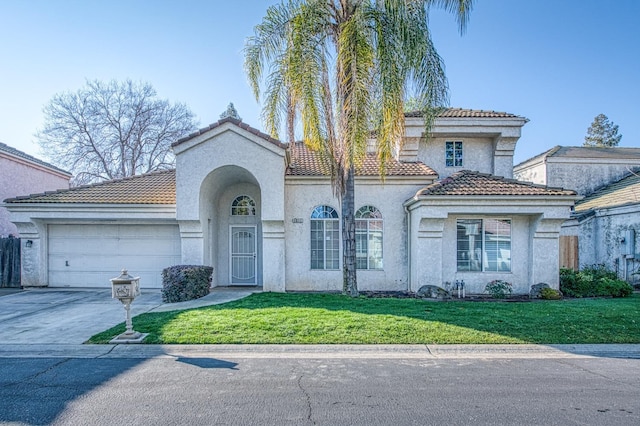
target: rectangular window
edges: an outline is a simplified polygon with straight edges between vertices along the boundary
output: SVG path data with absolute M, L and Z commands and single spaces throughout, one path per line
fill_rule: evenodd
M 445 153 L 445 161 L 447 167 L 463 167 L 463 146 L 461 141 L 445 141 L 446 146 Z
M 339 269 L 339 220 L 311 220 L 311 269 L 330 269 L 335 270 Z
M 383 226 L 381 220 L 372 220 L 356 220 L 356 269 L 383 269 Z
M 497 219 L 459 219 L 457 223 L 457 271 L 511 272 L 511 220 Z

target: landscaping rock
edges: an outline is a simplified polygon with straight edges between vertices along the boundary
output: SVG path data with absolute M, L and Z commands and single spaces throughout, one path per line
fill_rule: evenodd
M 430 299 L 436 299 L 443 300 L 451 298 L 451 294 L 443 288 L 437 286 L 431 285 L 425 285 L 420 287 L 416 294 L 417 298 Z
M 543 288 L 550 288 L 549 284 L 543 283 L 537 283 L 539 284 L 532 285 L 530 290 L 529 297 L 534 299 L 538 299 L 542 298 L 542 297 L 541 293 Z

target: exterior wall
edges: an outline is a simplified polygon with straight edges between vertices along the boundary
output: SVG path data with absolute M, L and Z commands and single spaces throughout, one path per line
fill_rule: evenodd
M 639 164 L 609 164 L 593 160 L 589 162 L 548 162 L 546 175 L 547 179 L 546 185 L 556 187 L 561 187 L 575 190 L 580 195 L 587 195 L 604 186 L 618 180 L 629 173 L 630 168 L 638 167 Z
M 32 163 L 22 159 L 4 154 L 0 151 L 0 204 L 4 199 L 25 195 L 69 188 L 69 182 L 70 176 L 48 169 L 43 166 Z M 4 207 L 0 207 L 0 237 L 10 235 L 8 234 L 18 235 L 18 229 L 9 219 L 9 213 Z
M 388 178 L 383 186 L 378 179 L 357 179 L 355 191 L 355 210 L 365 205 L 372 205 L 379 209 L 383 218 L 383 270 L 357 270 L 359 290 L 407 291 L 408 266 L 406 214 L 402 204 L 430 181 L 398 182 Z M 292 291 L 342 291 L 342 270 L 311 270 L 310 251 L 310 216 L 314 208 L 320 205 L 327 205 L 333 207 L 342 216 L 339 202 L 333 195 L 329 179 L 289 179 L 286 183 L 286 218 L 285 223 L 286 245 L 286 289 Z M 342 237 L 339 251 L 342 260 Z
M 600 210 L 594 214 L 581 220 L 568 222 L 563 227 L 562 231 L 563 235 L 571 235 L 577 232 L 579 236 L 579 254 L 580 268 L 596 264 L 603 264 L 609 269 L 616 271 L 619 277 L 630 282 L 640 282 L 640 230 L 640 204 Z M 634 237 L 631 243 L 633 248 L 627 249 L 628 239 L 628 230 L 634 230 Z M 632 251 L 633 255 L 625 254 Z
M 524 294 L 528 293 L 532 284 L 544 282 L 557 289 L 559 285 L 558 279 L 559 261 L 559 238 L 561 225 L 569 216 L 573 200 L 569 197 L 563 200 L 528 200 L 521 198 L 461 197 L 457 200 L 453 197 L 433 197 L 411 200 L 405 204 L 411 213 L 410 222 L 410 247 L 411 267 L 410 274 L 410 291 L 417 291 L 422 285 L 433 285 L 445 288 L 447 282 L 454 284 L 456 280 L 464 280 L 467 292 L 472 293 L 482 293 L 486 284 L 495 279 L 501 279 L 512 283 L 515 293 Z M 458 272 L 456 251 L 457 247 L 456 228 L 456 220 L 464 218 L 493 218 L 512 219 L 511 246 L 511 272 Z
M 537 163 L 529 165 L 525 167 L 514 169 L 513 174 L 514 178 L 518 180 L 532 183 L 537 184 L 546 185 L 547 179 L 545 163 L 541 161 Z
M 285 149 L 231 123 L 227 123 L 184 142 L 174 147 L 176 158 L 176 184 L 177 218 L 181 231 L 183 263 L 203 264 L 211 262 L 217 271 L 216 276 L 220 286 L 228 283 L 228 260 L 223 260 L 228 247 L 228 228 L 224 232 L 224 221 L 210 215 L 214 205 L 219 205 L 221 209 L 225 208 L 220 197 L 224 198 L 228 187 L 237 184 L 253 184 L 260 199 L 262 243 L 262 280 L 264 291 L 285 291 L 284 250 L 284 201 Z M 207 235 L 209 219 L 213 221 L 217 234 L 210 239 Z M 219 213 L 221 217 L 227 213 Z
M 404 145 L 397 156 L 403 161 L 422 161 L 431 167 L 438 173 L 440 178 L 445 178 L 462 169 L 472 170 L 509 178 L 513 177 L 513 156 L 517 142 L 521 135 L 521 129 L 528 120 L 520 117 L 498 118 L 476 117 L 472 118 L 468 117 L 440 117 L 435 120 L 428 138 L 425 138 L 424 119 L 416 117 L 407 117 L 405 124 L 406 131 Z M 463 141 L 463 167 L 445 167 L 445 141 Z
M 547 158 L 523 163 L 514 168 L 513 174 L 516 179 L 533 183 L 574 190 L 580 195 L 585 196 L 600 188 L 620 179 L 630 172 L 629 170 L 637 168 L 640 163 L 627 160 L 578 158 L 549 157 Z
M 418 160 L 423 162 L 435 170 L 438 174 L 440 179 L 445 178 L 461 170 L 471 170 L 483 173 L 493 174 L 494 169 L 493 150 L 494 142 L 492 138 L 464 137 L 437 137 L 421 142 L 418 153 Z M 446 167 L 445 158 L 445 141 L 463 141 L 463 167 Z
M 466 291 L 473 294 L 483 293 L 485 287 L 490 281 L 498 279 L 506 281 L 512 284 L 514 293 L 528 293 L 530 289 L 529 278 L 529 255 L 532 221 L 529 216 L 498 216 L 494 219 L 511 219 L 511 272 L 457 272 L 457 219 L 485 219 L 491 217 L 474 215 L 452 215 L 446 219 L 444 225 L 442 259 L 443 279 L 453 284 L 457 280 L 464 280 Z

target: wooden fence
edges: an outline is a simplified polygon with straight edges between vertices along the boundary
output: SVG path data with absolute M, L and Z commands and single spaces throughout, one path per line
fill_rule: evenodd
M 572 269 L 577 271 L 579 267 L 579 247 L 578 236 L 560 236 L 559 245 L 560 267 L 565 268 Z
M 20 239 L 16 238 L 0 238 L 0 288 L 13 287 L 21 287 L 20 264 L 21 260 L 20 255 Z

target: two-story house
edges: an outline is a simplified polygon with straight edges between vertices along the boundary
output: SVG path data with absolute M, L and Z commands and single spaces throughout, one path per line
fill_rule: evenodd
M 23 286 L 106 286 L 123 266 L 141 277 L 142 287 L 161 287 L 160 270 L 174 264 L 202 264 L 214 266 L 214 286 L 244 285 L 261 286 L 264 291 L 339 291 L 342 287 L 342 253 L 339 200 L 333 194 L 328 170 L 319 156 L 301 144 L 291 147 L 234 118 L 225 118 L 173 144 L 176 160 L 175 169 L 65 191 L 11 199 L 5 202 L 23 237 L 33 242 L 24 252 Z M 373 152 L 356 169 L 356 239 L 359 288 L 363 290 L 414 291 L 427 284 L 440 286 L 464 279 L 468 293 L 481 293 L 488 282 L 498 278 L 512 283 L 516 293 L 527 293 L 533 284 L 544 282 L 558 288 L 558 238 L 561 224 L 568 218 L 576 196 L 574 192 L 512 180 L 513 152 L 526 119 L 510 113 L 449 108 L 440 114 L 427 138 L 421 116 L 407 113 L 405 142 L 387 167 L 384 182 L 379 175 L 379 163 Z

